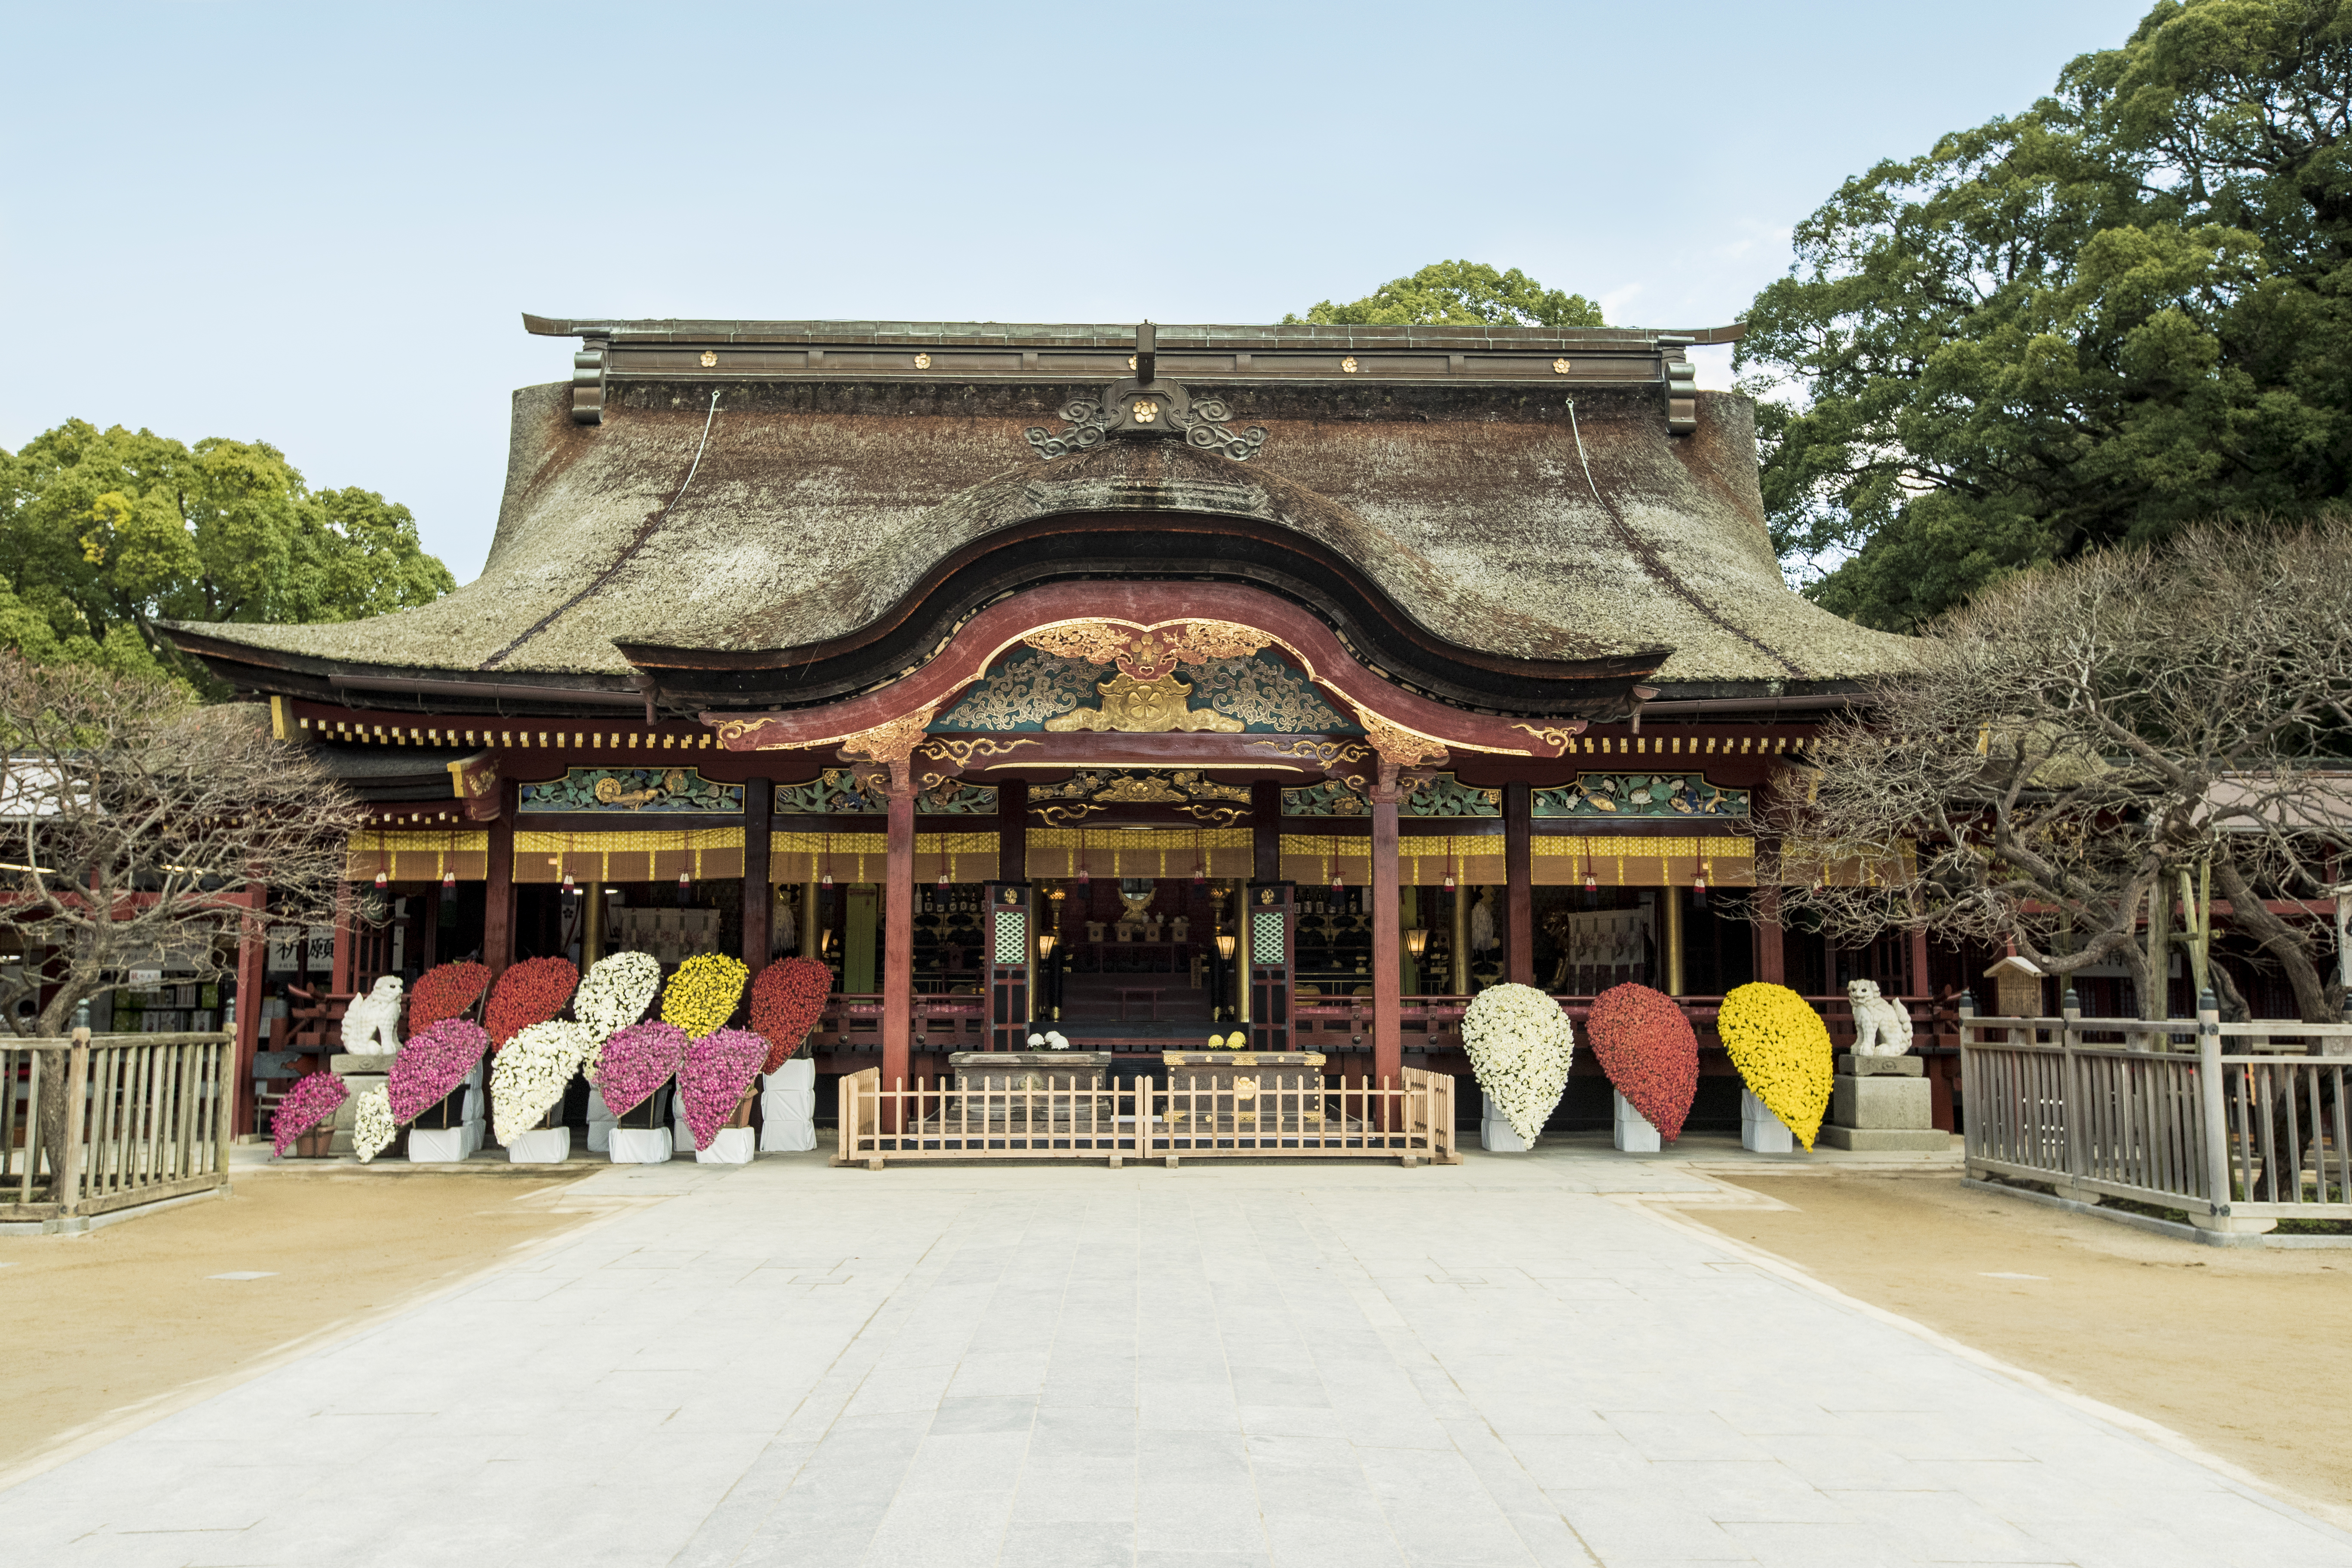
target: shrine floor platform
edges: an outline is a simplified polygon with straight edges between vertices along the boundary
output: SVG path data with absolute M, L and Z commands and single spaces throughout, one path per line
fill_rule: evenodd
M 2055 1391 L 1676 1217 L 1668 1206 L 1753 1201 L 1706 1173 L 1738 1155 L 1635 1160 L 1576 1146 L 1438 1166 L 831 1169 L 823 1153 L 767 1157 L 750 1166 L 602 1167 L 571 1191 L 608 1215 L 404 1310 L 0 1491 L 0 1563 L 139 1568 L 447 1563 L 512 1565 L 1223 1568 L 1226 1565 L 2055 1563 L 2352 1565 L 2352 1538 L 2200 1460 L 2177 1439 Z

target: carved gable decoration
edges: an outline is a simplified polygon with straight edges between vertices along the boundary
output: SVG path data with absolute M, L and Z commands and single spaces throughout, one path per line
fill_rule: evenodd
M 1024 430 L 1024 438 L 1045 461 L 1091 449 L 1114 437 L 1179 438 L 1196 449 L 1217 452 L 1235 461 L 1246 461 L 1260 450 L 1267 435 L 1259 426 L 1236 433 L 1228 424 L 1234 416 L 1228 405 L 1213 395 L 1195 399 L 1175 383 L 1158 379 L 1148 385 L 1136 382 L 1122 383 L 1101 400 L 1080 397 L 1065 404 L 1058 413 L 1068 427 L 1055 433 L 1035 426 Z
M 825 769 L 817 779 L 800 784 L 778 784 L 773 791 L 773 811 L 776 816 L 887 815 L 887 796 L 874 786 L 875 775 L 844 768 Z M 927 787 L 917 795 L 916 810 L 919 815 L 996 816 L 998 809 L 996 787 L 971 784 L 958 778 L 929 775 Z
M 1612 818 L 1746 817 L 1749 816 L 1750 791 L 1713 785 L 1700 774 L 1580 773 L 1573 784 L 1533 791 L 1531 814 L 1537 818 Z
M 743 810 L 743 785 L 704 780 L 694 767 L 666 768 L 571 768 L 562 779 L 520 785 L 519 810 L 523 813 L 579 813 L 740 815 Z
M 1358 733 L 1361 731 L 1295 669 L 1267 650 L 1265 635 L 1228 623 L 1193 622 L 1149 631 L 1089 621 L 1044 628 L 997 664 L 930 728 L 935 731 L 1111 731 L 1130 733 L 1186 732 Z
M 1251 796 L 1247 786 L 1223 784 L 1200 770 L 1154 770 L 1118 769 L 1086 771 L 1060 783 L 1030 785 L 1030 809 L 1049 826 L 1066 826 L 1117 805 L 1168 805 L 1202 822 L 1226 826 L 1249 816 Z

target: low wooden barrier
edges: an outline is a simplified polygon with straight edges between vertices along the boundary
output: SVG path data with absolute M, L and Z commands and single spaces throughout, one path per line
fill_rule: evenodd
M 227 1033 L 100 1036 L 79 1030 L 70 1040 L 0 1038 L 0 1222 L 68 1222 L 225 1186 L 233 1131 L 235 1048 Z M 62 1154 L 56 1162 L 43 1142 L 44 1095 L 59 1076 L 42 1066 L 63 1058 L 62 1089 L 65 1106 Z
M 1103 1159 L 1115 1168 L 1129 1160 L 1159 1160 L 1172 1167 L 1187 1158 L 1392 1158 L 1406 1165 L 1456 1163 L 1452 1077 L 1407 1068 L 1396 1084 L 1329 1077 L 1312 1088 L 1280 1088 L 1249 1095 L 1163 1087 L 1154 1079 L 1097 1088 L 1047 1071 L 1033 1088 L 881 1085 L 879 1068 L 866 1068 L 840 1079 L 836 1164 L 882 1169 L 888 1162 Z
M 2283 1218 L 2352 1220 L 2352 1112 L 2345 1098 L 2352 1068 L 2352 1023 L 2323 1026 L 2275 1020 L 2225 1025 L 2210 1006 L 2193 1021 L 2084 1018 L 2071 1009 L 2060 1017 L 1977 1018 L 1963 1011 L 1958 1026 L 1968 1114 L 1964 1154 L 1969 1173 L 2046 1183 L 2063 1196 L 2087 1201 L 2116 1197 L 2183 1211 L 2198 1226 L 2221 1231 L 2266 1231 Z

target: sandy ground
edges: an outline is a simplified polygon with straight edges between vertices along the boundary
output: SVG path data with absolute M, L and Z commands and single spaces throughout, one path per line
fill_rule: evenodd
M 2352 1445 L 2343 1438 L 2343 1416 L 2352 1401 L 2352 1250 L 2263 1250 L 2210 1247 L 1965 1188 L 1957 1176 L 1804 1175 L 1781 1178 L 1725 1175 L 1726 1180 L 1790 1205 L 1786 1211 L 1682 1209 L 1686 1216 L 1795 1263 L 1832 1286 L 2084 1394 L 2161 1424 L 2289 1492 L 2341 1507 L 2352 1506 Z
M 582 1224 L 593 1211 L 558 1206 L 564 1182 L 460 1176 L 236 1173 L 230 1198 L 203 1202 L 74 1237 L 0 1237 L 0 1312 L 13 1327 L 0 1367 L 0 1475 L 178 1392 L 210 1388 L 278 1359 L 278 1353 L 338 1333 L 488 1266 L 508 1251 Z M 242 1271 L 268 1277 L 237 1281 L 211 1277 Z

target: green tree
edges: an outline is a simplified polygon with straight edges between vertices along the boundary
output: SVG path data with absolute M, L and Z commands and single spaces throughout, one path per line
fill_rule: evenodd
M 2120 48 L 2077 58 L 2049 99 L 1849 181 L 1795 232 L 1796 265 L 1756 299 L 1737 361 L 1750 386 L 1800 395 L 1759 408 L 1767 508 L 1783 556 L 1848 555 L 1811 590 L 1824 605 L 1870 625 L 1907 630 L 2011 574 L 2121 542 L 2151 542 L 2212 514 L 2305 516 L 2346 491 L 2352 450 L 2352 0 L 2165 0 Z
M 1564 328 L 1604 326 L 1600 306 L 1579 295 L 1546 289 L 1517 268 L 1503 273 L 1486 264 L 1454 260 L 1431 264 L 1407 278 L 1395 279 L 1362 299 L 1341 305 L 1325 300 L 1303 316 L 1286 315 L 1283 324 L 1486 324 Z
M 423 550 L 409 510 L 357 488 L 312 492 L 281 452 L 265 444 L 211 437 L 188 446 L 153 434 L 70 420 L 0 458 L 0 644 L 38 662 L 81 662 L 127 676 L 174 675 L 209 692 L 213 683 L 163 638 L 160 621 L 285 622 L 343 620 L 430 602 L 456 586 L 447 567 Z

